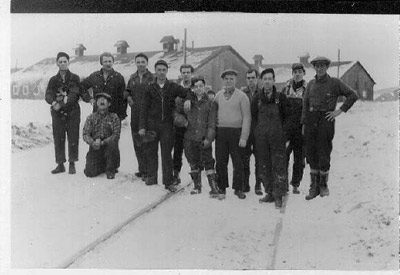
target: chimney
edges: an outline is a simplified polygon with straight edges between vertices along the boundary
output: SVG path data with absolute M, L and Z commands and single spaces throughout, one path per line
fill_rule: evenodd
M 254 60 L 254 64 L 257 69 L 262 66 L 262 60 L 264 59 L 262 55 L 260 54 L 258 54 L 254 56 L 253 59 Z
M 178 49 L 178 45 L 180 41 L 179 39 L 176 39 L 171 35 L 167 36 L 164 36 L 160 41 L 163 45 L 163 49 L 164 53 L 168 53 L 170 52 L 177 51 Z
M 80 57 L 84 56 L 84 52 L 86 49 L 83 44 L 77 44 L 77 46 L 78 47 L 74 48 L 75 52 L 75 56 L 78 57 Z
M 310 65 L 309 61 L 307 60 L 311 57 L 310 56 L 309 52 L 306 52 L 298 56 L 299 58 L 299 62 L 303 64 L 305 67 L 309 67 Z
M 118 55 L 122 55 L 127 53 L 127 48 L 130 47 L 126 41 L 124 40 L 120 40 L 113 46 L 117 47 L 117 53 Z

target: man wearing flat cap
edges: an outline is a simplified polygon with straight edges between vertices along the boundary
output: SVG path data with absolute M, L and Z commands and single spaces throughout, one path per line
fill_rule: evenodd
M 234 193 L 239 199 L 245 199 L 244 188 L 244 168 L 243 163 L 246 145 L 250 132 L 251 121 L 250 104 L 248 97 L 244 92 L 236 88 L 237 75 L 237 71 L 233 70 L 226 70 L 221 74 L 224 84 L 224 88 L 217 93 L 214 100 L 214 107 L 217 111 L 216 159 L 216 165 L 217 179 L 219 190 L 219 198 L 224 199 L 226 195 L 226 188 L 229 187 L 228 176 L 228 167 L 229 156 L 231 156 L 233 167 L 233 177 L 232 188 L 235 190 Z
M 51 105 L 52 126 L 55 151 L 55 155 L 57 166 L 51 173 L 55 174 L 65 172 L 64 162 L 66 162 L 65 151 L 65 146 L 66 136 L 67 134 L 68 148 L 69 174 L 76 174 L 75 163 L 78 159 L 79 136 L 80 116 L 80 107 L 78 102 L 81 91 L 80 79 L 78 75 L 71 73 L 68 68 L 69 64 L 69 56 L 64 52 L 58 52 L 56 59 L 56 64 L 59 68 L 59 72 L 51 78 L 46 89 L 45 98 L 46 102 Z
M 185 104 L 186 109 L 190 108 L 190 100 L 193 96 L 189 89 L 172 82 L 167 79 L 168 65 L 166 61 L 162 60 L 158 60 L 155 64 L 155 72 L 156 78 L 154 82 L 147 86 L 144 95 L 140 112 L 139 125 L 139 135 L 145 136 L 146 131 L 156 131 L 156 136 L 154 140 L 144 144 L 145 156 L 147 167 L 147 177 L 145 181 L 146 185 L 153 185 L 158 183 L 158 147 L 160 142 L 161 148 L 162 170 L 162 180 L 165 188 L 172 192 L 178 191 L 178 185 L 174 183 L 173 170 L 172 150 L 174 145 L 174 128 L 172 111 L 175 107 L 175 100 L 178 96 L 185 99 L 190 99 Z
M 288 145 L 286 149 L 287 161 L 287 168 L 288 166 L 291 153 L 293 152 L 293 168 L 291 184 L 293 188 L 293 194 L 298 194 L 300 193 L 298 189 L 303 176 L 303 171 L 305 166 L 304 145 L 302 130 L 301 120 L 303 100 L 307 83 L 303 78 L 305 74 L 305 70 L 303 64 L 299 63 L 294 63 L 292 66 L 292 79 L 288 81 L 282 91 L 282 93 L 286 95 L 287 99 L 287 116 L 285 124 L 285 132 L 287 137 Z
M 309 193 L 306 197 L 306 200 L 310 200 L 319 195 L 322 197 L 329 195 L 328 182 L 328 177 L 330 169 L 330 158 L 332 150 L 332 142 L 334 135 L 336 117 L 349 110 L 358 98 L 356 92 L 345 84 L 339 78 L 330 77 L 327 71 L 331 61 L 325 57 L 317 57 L 311 61 L 316 73 L 315 78 L 308 83 L 303 101 L 302 116 L 301 121 L 304 126 L 304 131 L 306 143 L 306 157 L 311 169 L 311 181 Z M 343 96 L 347 98 L 337 111 L 336 109 L 337 101 L 339 96 Z
M 94 97 L 96 107 L 96 111 L 87 117 L 83 130 L 83 139 L 89 146 L 89 150 L 86 156 L 86 164 L 84 174 L 88 177 L 94 177 L 105 172 L 108 179 L 114 179 L 116 170 L 119 163 L 120 153 L 118 147 L 118 142 L 120 138 L 121 124 L 117 114 L 108 111 L 112 101 L 112 97 L 107 93 L 97 93 Z

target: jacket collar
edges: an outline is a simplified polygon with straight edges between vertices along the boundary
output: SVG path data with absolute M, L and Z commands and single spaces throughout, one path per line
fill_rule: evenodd
M 275 85 L 274 85 L 272 89 L 272 93 L 271 98 L 267 99 L 269 98 L 266 96 L 265 90 L 266 89 L 262 88 L 262 92 L 260 94 L 261 98 L 263 102 L 275 102 L 276 96 L 277 98 L 277 93 Z
M 147 74 L 151 74 L 150 71 L 148 71 L 147 67 L 146 70 L 144 74 L 143 73 L 143 77 L 147 77 L 149 75 Z M 132 77 L 139 77 L 139 73 L 137 70 L 133 75 L 132 73 Z
M 68 82 L 70 80 L 71 76 L 71 73 L 68 69 L 66 72 L 65 78 L 65 82 Z M 60 71 L 58 71 L 57 75 L 56 75 L 58 79 L 62 80 L 62 77 Z
M 322 76 L 324 77 L 318 79 L 317 76 L 316 74 L 315 76 L 316 83 L 317 82 L 323 83 L 326 82 L 330 79 L 330 77 L 326 72 L 325 76 Z

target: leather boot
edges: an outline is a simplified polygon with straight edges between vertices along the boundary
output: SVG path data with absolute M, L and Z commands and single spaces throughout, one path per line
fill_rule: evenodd
M 255 192 L 255 194 L 258 195 L 263 195 L 262 188 L 261 189 L 261 184 L 260 179 L 259 181 L 256 177 Z
M 147 177 L 145 180 L 145 184 L 151 186 L 149 185 L 154 185 L 158 184 L 157 179 L 157 177 L 155 176 L 153 177 Z
M 216 176 L 214 172 L 213 174 L 211 174 L 207 175 L 208 180 L 211 190 L 209 193 L 210 197 L 213 198 L 217 198 L 219 194 L 218 193 L 218 189 L 216 181 Z
M 192 195 L 196 194 L 200 194 L 201 192 L 201 172 L 199 171 L 191 171 L 190 174 L 194 184 L 194 187 L 190 193 Z
M 75 162 L 74 164 L 74 162 L 70 162 L 69 165 L 69 174 L 76 174 Z
M 52 174 L 56 174 L 60 173 L 65 172 L 65 168 L 63 163 L 59 163 L 61 164 L 58 164 L 56 168 L 51 171 Z
M 305 198 L 306 200 L 310 200 L 315 198 L 316 197 L 320 194 L 319 186 L 320 176 L 319 171 L 312 171 L 310 174 L 311 178 L 311 182 L 310 186 L 309 193 Z
M 271 203 L 275 201 L 275 200 L 274 196 L 270 193 L 269 193 L 267 194 L 266 194 L 264 198 L 259 199 L 259 202 L 262 203 Z
M 327 183 L 328 181 L 329 171 L 326 172 L 320 171 L 320 179 L 319 183 L 320 189 L 320 197 L 329 196 L 329 191 Z

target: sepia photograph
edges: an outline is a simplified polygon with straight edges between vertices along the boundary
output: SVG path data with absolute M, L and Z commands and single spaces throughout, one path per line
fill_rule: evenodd
M 399 267 L 399 22 L 399 15 L 214 12 L 168 12 L 164 13 L 10 13 L 9 18 L 9 84 L 2 81 L 4 92 L 0 104 L 9 107 L 10 168 L 8 186 L 2 189 L 9 197 L 9 238 L 5 238 L 9 248 L 8 259 L 10 274 L 31 270 L 31 274 L 66 269 L 77 274 L 96 270 L 106 271 L 167 272 L 200 274 L 216 272 L 254 271 L 258 274 L 293 274 L 297 271 L 309 271 L 300 274 L 368 274 L 397 274 Z

